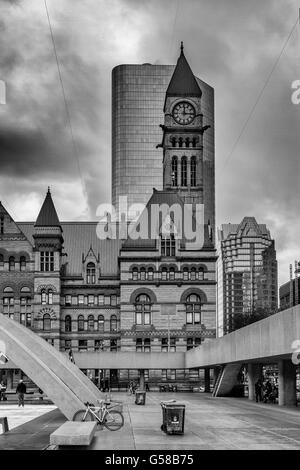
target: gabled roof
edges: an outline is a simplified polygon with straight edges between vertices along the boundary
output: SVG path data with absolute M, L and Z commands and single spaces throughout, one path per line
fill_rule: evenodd
M 0 201 L 0 216 L 2 216 L 6 217 L 5 230 L 5 231 L 4 235 L 0 235 L 0 239 L 8 235 L 13 235 L 15 240 L 22 240 L 26 239 L 29 243 L 33 245 L 32 241 L 28 239 L 19 226 L 14 220 Z
M 258 224 L 255 217 L 249 217 L 245 216 L 240 224 L 222 224 L 221 229 L 219 233 L 221 238 L 221 240 L 225 240 L 229 237 L 246 236 L 250 237 L 251 236 L 265 236 L 270 238 L 270 233 L 265 224 Z
M 174 71 L 167 90 L 166 96 L 201 96 L 202 92 L 194 75 L 188 63 L 183 51 L 183 46 L 181 43 L 181 53 L 177 61 L 177 64 Z
M 67 263 L 65 271 L 67 276 L 82 276 L 82 254 L 89 252 L 91 245 L 93 248 L 93 252 L 99 254 L 100 267 L 102 276 L 118 276 L 118 259 L 120 248 L 123 242 L 120 238 L 112 239 L 100 239 L 97 235 L 97 227 L 100 222 L 61 222 L 61 226 L 64 234 L 64 252 L 68 255 L 63 257 L 63 263 Z M 35 231 L 33 222 L 18 222 L 18 225 L 33 245 L 34 243 L 33 238 Z M 116 232 L 118 236 L 118 228 Z
M 145 238 L 132 238 L 130 228 L 128 231 L 128 239 L 123 243 L 122 250 L 153 250 L 157 249 L 156 239 L 153 236 L 153 231 L 156 234 L 160 234 L 162 227 L 166 220 L 161 212 L 157 214 L 158 208 L 163 209 L 164 206 L 171 209 L 171 218 L 177 233 L 182 233 L 181 244 L 181 248 L 184 249 L 189 245 L 190 241 L 185 235 L 184 230 L 184 219 L 188 214 L 188 209 L 184 207 L 185 205 L 183 200 L 179 195 L 177 190 L 157 190 L 153 187 L 153 193 L 148 202 L 145 209 L 131 229 L 144 234 Z M 206 223 L 204 226 L 204 249 L 214 247 L 209 237 L 209 231 Z M 181 216 L 182 218 L 177 227 L 176 223 L 177 221 L 173 219 L 173 211 L 176 207 L 176 206 L 181 208 Z M 194 231 L 197 227 L 196 218 L 191 213 L 193 228 Z M 147 234 L 139 227 L 146 227 Z M 200 226 L 198 230 L 202 230 Z M 180 222 L 182 226 L 180 228 Z
M 50 189 L 48 187 L 48 191 L 41 209 L 35 224 L 35 226 L 52 227 L 61 227 L 57 213 L 51 196 Z

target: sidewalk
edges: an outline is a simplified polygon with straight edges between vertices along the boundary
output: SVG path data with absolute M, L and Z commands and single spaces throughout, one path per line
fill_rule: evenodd
M 125 425 L 121 430 L 114 432 L 105 429 L 97 431 L 89 450 L 146 450 L 159 449 L 178 450 L 193 449 L 212 450 L 247 449 L 251 450 L 266 449 L 282 450 L 289 449 L 300 449 L 300 408 L 286 408 L 265 404 L 256 404 L 245 399 L 229 398 L 213 398 L 210 394 L 200 393 L 161 393 L 149 392 L 146 398 L 146 406 L 139 406 L 134 404 L 134 396 L 129 396 L 124 393 L 113 393 L 113 398 L 124 402 L 124 411 Z M 56 409 L 25 424 L 0 437 L 0 449 L 45 449 L 49 444 L 49 435 L 66 420 L 60 412 Z M 186 410 L 185 431 L 184 435 L 167 435 L 161 431 L 162 417 L 160 401 L 175 399 L 186 404 Z

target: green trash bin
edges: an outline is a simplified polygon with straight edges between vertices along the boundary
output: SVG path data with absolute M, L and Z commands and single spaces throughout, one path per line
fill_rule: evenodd
M 146 399 L 146 392 L 141 390 L 136 390 L 135 395 L 135 404 L 138 405 L 145 405 Z
M 174 401 L 167 402 L 161 402 L 162 411 L 163 415 L 163 423 L 161 429 L 167 434 L 184 434 L 185 410 L 185 404 L 178 402 Z

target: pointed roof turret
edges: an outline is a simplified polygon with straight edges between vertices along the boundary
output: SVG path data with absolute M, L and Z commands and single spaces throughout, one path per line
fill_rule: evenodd
M 181 42 L 181 52 L 167 90 L 166 95 L 169 96 L 201 96 L 202 92 L 192 71 L 188 63 L 183 51 L 183 42 Z
M 57 213 L 54 205 L 50 191 L 50 189 L 48 186 L 48 190 L 43 204 L 35 224 L 36 227 L 61 227 Z

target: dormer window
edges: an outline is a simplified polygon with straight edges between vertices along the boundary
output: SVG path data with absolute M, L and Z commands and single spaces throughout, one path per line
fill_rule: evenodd
M 88 263 L 87 268 L 87 284 L 95 284 L 96 280 L 96 271 L 95 264 L 93 263 Z
M 174 237 L 174 234 L 170 234 L 169 236 L 161 236 L 161 256 L 166 257 L 175 257 L 176 253 L 176 241 Z

